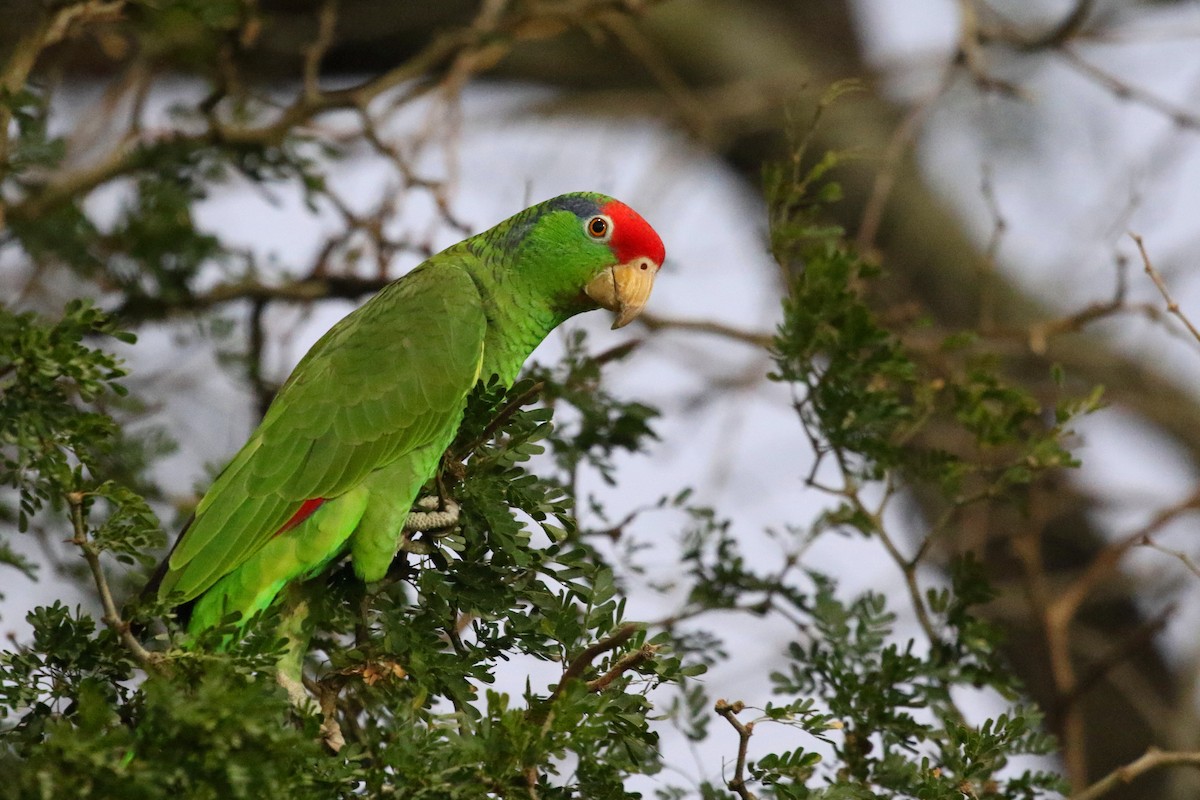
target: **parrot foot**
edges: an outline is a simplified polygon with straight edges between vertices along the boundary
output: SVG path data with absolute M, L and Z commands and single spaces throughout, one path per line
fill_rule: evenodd
M 449 528 L 457 524 L 460 517 L 460 506 L 452 500 L 446 500 L 443 508 L 441 499 L 436 496 L 427 496 L 418 501 L 417 507 L 428 510 L 410 512 L 404 526 L 404 532 L 417 531 L 425 531 Z

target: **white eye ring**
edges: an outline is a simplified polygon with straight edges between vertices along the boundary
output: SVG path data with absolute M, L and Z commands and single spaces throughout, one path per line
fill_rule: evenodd
M 590 217 L 584 224 L 585 231 L 590 238 L 596 241 L 606 242 L 611 239 L 613 228 L 613 223 L 611 217 L 601 214 Z

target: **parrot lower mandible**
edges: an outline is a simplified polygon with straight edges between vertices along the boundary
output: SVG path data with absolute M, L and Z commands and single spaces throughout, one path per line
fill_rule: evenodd
M 148 588 L 181 603 L 194 602 L 189 627 L 194 633 L 212 627 L 235 610 L 245 619 L 269 606 L 288 583 L 312 576 L 347 551 L 356 575 L 367 583 L 383 578 L 397 552 L 413 502 L 456 434 L 468 395 L 477 384 L 494 378 L 511 386 L 528 355 L 555 327 L 577 313 L 601 307 L 617 313 L 614 328 L 630 323 L 642 310 L 664 258 L 664 244 L 647 222 L 627 205 L 598 193 L 570 193 L 538 204 L 431 257 L 333 326 L 303 357 L 277 395 L 258 428 L 213 483 Z

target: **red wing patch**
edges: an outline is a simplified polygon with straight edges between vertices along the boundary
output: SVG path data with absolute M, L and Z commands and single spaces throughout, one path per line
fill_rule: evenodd
M 278 536 L 298 526 L 314 513 L 326 500 L 326 498 L 316 498 L 305 500 L 289 520 L 275 532 L 274 536 Z

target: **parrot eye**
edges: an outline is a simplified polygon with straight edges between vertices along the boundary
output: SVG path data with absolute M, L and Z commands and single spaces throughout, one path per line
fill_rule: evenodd
M 593 217 L 586 222 L 585 229 L 592 238 L 599 240 L 604 240 L 608 238 L 611 228 L 611 221 L 605 216 L 599 215 Z

